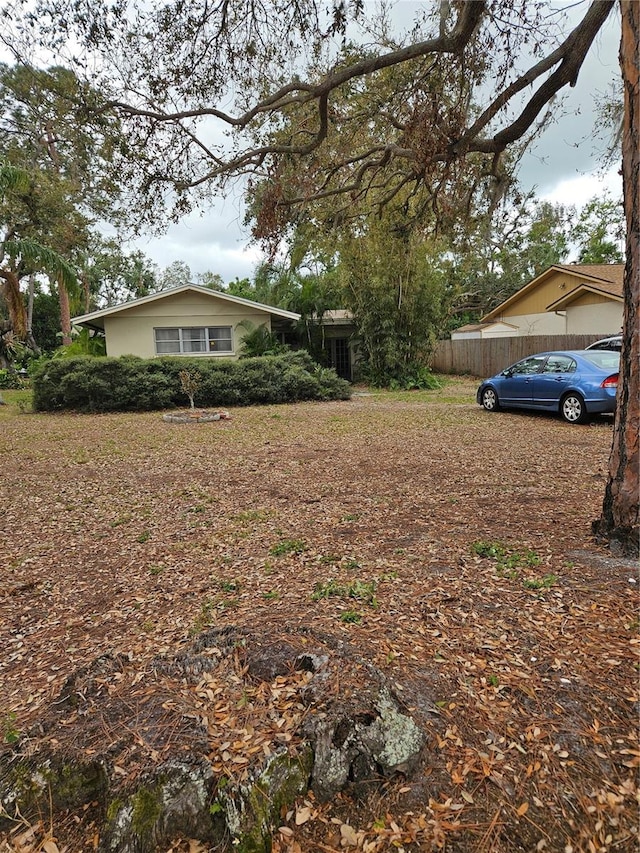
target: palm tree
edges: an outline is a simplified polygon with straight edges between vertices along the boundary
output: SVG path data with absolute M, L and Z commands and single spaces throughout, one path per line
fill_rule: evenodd
M 16 338 L 23 341 L 33 349 L 38 350 L 29 325 L 27 312 L 20 287 L 20 279 L 29 271 L 43 271 L 54 277 L 66 287 L 73 287 L 77 285 L 77 278 L 72 268 L 58 253 L 30 238 L 19 238 L 10 230 L 0 242 L 0 278 L 2 282 L 1 292 L 7 307 L 11 328 Z M 0 163 L 0 196 L 3 200 L 8 192 L 23 190 L 28 185 L 29 177 L 28 172 L 6 163 Z

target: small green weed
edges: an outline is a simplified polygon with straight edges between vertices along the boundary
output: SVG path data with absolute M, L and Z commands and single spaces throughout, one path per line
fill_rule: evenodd
M 238 593 L 241 589 L 242 585 L 241 581 L 235 578 L 231 579 L 218 578 L 212 575 L 211 580 L 211 585 L 222 592 L 227 593 Z
M 145 530 L 138 536 L 136 541 L 142 544 L 143 544 L 148 541 L 151 535 L 149 531 Z
M 341 517 L 340 521 L 343 522 L 350 522 L 359 520 L 360 516 L 359 514 L 354 513 L 350 513 Z
M 344 588 L 334 580 L 331 579 L 323 583 L 319 581 L 315 584 L 311 599 L 316 601 L 334 596 L 340 596 L 343 594 Z
M 506 553 L 504 546 L 498 542 L 489 542 L 480 540 L 471 544 L 471 552 L 481 557 L 496 559 L 504 557 Z
M 334 565 L 340 562 L 340 557 L 336 555 L 332 554 L 328 554 L 326 555 L 322 555 L 318 557 L 318 562 L 322 564 Z
M 114 528 L 127 524 L 132 520 L 132 516 L 129 514 L 124 514 L 111 522 L 110 525 L 113 529 Z
M 498 576 L 513 580 L 517 579 L 519 576 L 519 572 L 515 569 L 505 569 L 503 565 L 499 564 L 496 570 Z
M 314 602 L 331 597 L 339 597 L 345 599 L 352 598 L 363 602 L 373 607 L 377 607 L 377 601 L 375 596 L 376 582 L 374 581 L 367 582 L 356 579 L 348 584 L 341 584 L 333 579 L 323 582 L 316 582 L 311 598 Z
M 15 712 L 6 712 L 0 719 L 0 730 L 2 733 L 3 741 L 8 744 L 16 744 L 20 738 L 20 733 L 16 725 L 17 718 Z
M 500 542 L 477 541 L 471 545 L 471 552 L 481 557 L 491 559 L 496 562 L 496 572 L 498 576 L 514 580 L 519 577 L 519 570 L 526 568 L 535 568 L 541 564 L 541 559 L 532 549 L 520 550 L 512 550 Z
M 238 513 L 234 516 L 234 520 L 242 522 L 266 521 L 270 514 L 264 510 L 246 510 Z
M 494 687 L 498 687 L 500 682 L 499 681 L 499 677 L 494 674 L 490 674 L 487 678 L 488 683 L 492 686 Z
M 357 599 L 369 604 L 374 607 L 377 606 L 377 601 L 375 596 L 376 582 L 374 581 L 366 582 L 356 579 L 347 586 L 348 597 Z
M 378 582 L 380 583 L 389 581 L 394 580 L 398 578 L 398 574 L 396 570 L 391 570 L 384 573 L 379 577 Z
M 269 554 L 272 556 L 283 556 L 289 554 L 300 554 L 307 550 L 307 545 L 305 540 L 301 539 L 285 539 L 274 545 L 269 549 Z
M 154 564 L 149 567 L 149 572 L 152 576 L 156 576 L 160 575 L 164 572 L 165 568 L 162 564 Z
M 548 590 L 557 583 L 557 576 L 554 574 L 549 574 L 539 579 L 528 579 L 523 581 L 524 588 L 535 590 Z
M 262 597 L 266 600 L 276 600 L 280 598 L 280 594 L 277 590 L 271 590 L 265 593 L 264 593 Z
M 190 636 L 195 636 L 211 625 L 214 620 L 214 614 L 215 602 L 207 598 L 202 602 L 200 610 L 196 617 L 192 626 L 189 631 Z
M 504 564 L 507 568 L 524 567 L 536 567 L 540 565 L 541 561 L 537 554 L 533 551 L 529 549 L 523 552 L 516 551 L 510 554 L 505 560 Z
M 362 616 L 355 611 L 351 610 L 345 612 L 341 614 L 340 619 L 343 623 L 350 624 L 360 624 L 362 620 Z

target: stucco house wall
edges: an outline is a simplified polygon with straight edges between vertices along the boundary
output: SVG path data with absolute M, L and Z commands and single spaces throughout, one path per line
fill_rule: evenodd
M 563 312 L 560 314 L 545 312 L 543 313 L 530 313 L 508 314 L 508 320 L 511 325 L 515 326 L 517 330 L 514 334 L 517 336 L 523 336 L 557 334 L 566 334 L 566 318 Z
M 511 337 L 517 334 L 518 330 L 515 326 L 501 322 L 492 323 L 468 324 L 451 332 L 451 340 L 479 340 L 487 338 L 506 337 Z
M 72 319 L 73 323 L 98 331 L 104 331 L 108 356 L 134 355 L 144 358 L 154 358 L 161 354 L 180 355 L 178 351 L 157 353 L 156 330 L 183 330 L 180 336 L 186 343 L 179 345 L 182 354 L 197 358 L 238 358 L 241 353 L 242 340 L 248 332 L 241 324 L 246 321 L 250 328 L 262 325 L 271 331 L 285 334 L 300 317 L 298 314 L 194 285 L 184 285 L 168 291 L 164 291 L 126 303 L 92 312 Z M 210 349 L 200 352 L 190 352 L 194 336 Z M 177 345 L 177 337 L 169 333 L 168 337 Z M 227 348 L 230 343 L 226 329 L 230 329 L 231 351 Z M 216 351 L 216 343 L 220 343 L 221 349 Z M 208 336 L 201 330 L 210 329 Z M 171 345 L 165 340 L 165 350 Z
M 265 325 L 271 331 L 271 318 L 267 312 L 244 306 L 240 311 L 238 305 L 192 292 L 168 297 L 162 300 L 132 307 L 128 310 L 104 318 L 104 325 L 108 355 L 116 357 L 131 354 L 146 358 L 156 357 L 155 328 L 223 326 L 232 326 L 233 352 L 189 353 L 190 357 L 216 357 L 237 358 L 240 352 L 242 339 L 247 331 L 238 325 L 246 319 L 255 325 Z
M 589 294 L 572 302 L 566 307 L 567 329 L 567 334 L 586 334 L 591 333 L 595 335 L 605 334 L 616 334 L 621 330 L 623 319 L 623 307 L 621 303 L 617 303 Z

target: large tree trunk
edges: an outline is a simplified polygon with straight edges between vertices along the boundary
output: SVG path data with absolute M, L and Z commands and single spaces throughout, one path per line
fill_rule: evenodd
M 60 312 L 62 339 L 62 345 L 67 346 L 72 343 L 71 328 L 71 320 L 69 296 L 67 289 L 62 279 L 62 276 L 58 276 L 58 292 Z
M 39 356 L 41 355 L 41 351 L 35 340 L 33 333 L 33 316 L 35 289 L 35 275 L 31 274 L 29 278 L 27 313 L 27 325 L 25 337 L 25 341 L 27 345 L 33 351 L 34 355 Z
M 640 541 L 639 508 L 639 461 L 640 385 L 638 379 L 640 364 L 640 331 L 638 327 L 640 295 L 640 90 L 638 59 L 640 53 L 640 4 L 635 0 L 621 0 L 622 34 L 620 57 L 624 88 L 625 112 L 622 153 L 624 202 L 627 226 L 626 241 L 626 260 L 624 284 L 624 322 L 617 410 L 615 419 L 613 444 L 609 466 L 609 479 L 605 493 L 602 515 L 594 524 L 594 532 L 599 541 L 607 542 L 613 552 L 638 556 Z
M 8 310 L 13 332 L 18 339 L 24 340 L 27 329 L 27 314 L 26 309 L 20 288 L 20 281 L 18 275 L 13 271 L 9 269 L 0 269 L 0 278 L 4 280 L 4 285 L 2 289 L 2 294 L 5 300 Z

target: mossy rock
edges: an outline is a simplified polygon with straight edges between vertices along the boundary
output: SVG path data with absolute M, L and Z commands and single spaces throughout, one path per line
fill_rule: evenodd
M 296 798 L 308 790 L 313 762 L 313 751 L 307 746 L 298 756 L 292 756 L 285 752 L 274 755 L 252 783 L 224 790 L 219 793 L 218 798 L 225 816 L 228 830 L 234 838 L 234 849 L 242 853 L 268 853 L 271 849 L 271 835 L 279 820 L 282 807 L 292 805 Z
M 190 763 L 174 761 L 162 766 L 155 777 L 143 780 L 129 796 L 114 798 L 106 809 L 106 824 L 101 843 L 101 850 L 122 853 L 153 853 L 177 837 L 184 836 L 205 842 L 220 843 L 224 830 L 219 819 L 215 819 L 210 807 L 214 785 L 214 780 L 209 766 L 205 761 Z
M 28 759 L 7 751 L 0 758 L 0 825 L 12 817 L 19 814 L 28 819 L 32 817 L 51 817 L 51 812 L 74 810 L 92 801 L 104 805 L 108 783 L 107 775 L 102 763 L 91 763 L 67 762 L 49 757 Z

